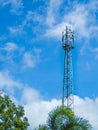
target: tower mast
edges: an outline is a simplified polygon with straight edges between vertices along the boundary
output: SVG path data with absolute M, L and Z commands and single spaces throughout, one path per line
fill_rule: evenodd
M 73 111 L 74 107 L 74 103 L 73 92 L 73 88 L 72 79 L 73 81 L 72 77 L 73 79 L 72 74 L 72 50 L 74 47 L 74 34 L 71 30 L 71 27 L 70 26 L 66 26 L 66 28 L 62 33 L 62 47 L 64 51 L 64 68 L 63 83 L 62 98 L 62 105 L 65 106 L 66 106 L 72 109 Z

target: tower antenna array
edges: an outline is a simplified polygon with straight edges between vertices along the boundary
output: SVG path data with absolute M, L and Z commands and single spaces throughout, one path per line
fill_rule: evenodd
M 72 109 L 73 111 L 74 107 L 74 103 L 73 92 L 73 88 L 72 79 L 73 81 L 72 77 L 73 79 L 72 74 L 72 50 L 74 47 L 74 34 L 71 30 L 71 27 L 70 26 L 66 26 L 66 28 L 62 33 L 62 47 L 64 51 L 64 71 L 63 80 L 63 84 L 62 99 L 62 105 L 65 106 L 66 106 Z

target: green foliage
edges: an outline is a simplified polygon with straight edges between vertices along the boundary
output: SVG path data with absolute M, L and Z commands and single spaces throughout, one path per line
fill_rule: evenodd
M 39 127 L 34 130 L 48 130 L 48 127 L 45 125 L 39 125 Z
M 51 111 L 49 114 L 47 122 L 47 127 L 46 125 L 45 129 L 43 128 L 45 127 L 40 127 L 37 129 L 35 130 L 92 130 L 90 129 L 92 128 L 88 120 L 78 117 L 75 116 L 71 109 L 63 106 L 59 106 L 61 107 L 58 107 Z
M 49 129 L 50 128 L 53 130 L 61 130 L 59 129 L 63 127 L 64 118 L 65 116 L 68 117 L 69 120 L 72 120 L 74 118 L 74 114 L 71 110 L 71 109 L 66 107 L 66 110 L 64 106 L 60 106 L 62 107 L 58 107 L 53 110 L 49 113 L 48 122 Z
M 27 129 L 29 125 L 28 120 L 25 116 L 24 118 L 24 108 L 22 106 L 18 106 L 18 107 L 11 101 L 9 97 L 5 95 L 4 97 L 0 96 L 0 130 L 27 130 Z
M 82 130 L 91 130 L 92 128 L 88 120 L 84 119 L 80 117 L 76 117 L 75 115 L 74 120 L 72 120 L 71 119 L 70 124 L 66 125 L 66 128 L 69 130 L 79 130 L 77 129 Z
M 71 109 L 63 106 L 59 107 L 58 107 L 49 113 L 48 121 L 48 125 L 50 129 L 48 130 L 91 130 L 91 126 L 88 120 L 78 117 L 75 116 Z

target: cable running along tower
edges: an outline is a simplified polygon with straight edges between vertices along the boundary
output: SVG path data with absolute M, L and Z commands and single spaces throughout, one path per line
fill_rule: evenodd
M 62 47 L 64 51 L 64 72 L 63 83 L 62 98 L 62 105 L 65 106 L 66 106 L 72 109 L 73 111 L 74 107 L 74 103 L 73 92 L 73 88 L 72 79 L 73 81 L 72 73 L 73 75 L 72 70 L 72 50 L 74 47 L 74 34 L 71 30 L 71 27 L 70 26 L 66 26 L 66 28 L 62 33 Z

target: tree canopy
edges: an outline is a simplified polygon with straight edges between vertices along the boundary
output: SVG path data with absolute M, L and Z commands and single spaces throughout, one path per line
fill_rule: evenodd
M 24 108 L 21 106 L 16 106 L 8 96 L 4 95 L 5 96 L 0 96 L 0 130 L 27 130 L 27 129 L 29 125 L 27 117 L 24 116 Z
M 73 113 L 71 109 L 64 106 L 60 106 L 56 108 L 49 113 L 47 121 L 47 123 L 43 128 L 43 125 L 38 128 L 37 130 L 91 130 L 92 128 L 88 120 L 84 119 L 85 118 L 78 117 Z

